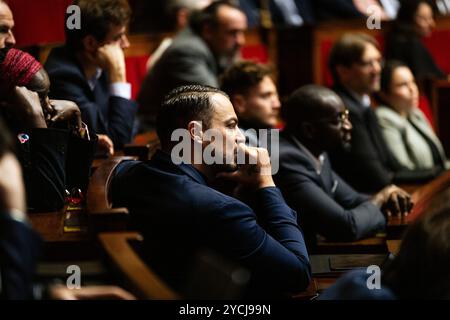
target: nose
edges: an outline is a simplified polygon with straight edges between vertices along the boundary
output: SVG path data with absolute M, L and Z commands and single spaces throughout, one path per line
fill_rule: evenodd
M 17 43 L 16 42 L 14 35 L 12 31 L 9 31 L 7 36 L 6 41 L 5 41 L 8 46 L 13 46 Z
M 126 49 L 130 47 L 130 43 L 127 36 L 125 35 L 123 35 L 121 39 L 121 41 L 120 45 L 122 49 Z
M 279 110 L 281 107 L 281 103 L 279 99 L 278 95 L 275 95 L 273 99 L 273 101 L 272 108 L 276 110 Z
M 382 69 L 381 64 L 381 62 L 377 60 L 378 61 L 374 61 L 373 68 L 373 69 L 376 74 L 380 74 Z
M 342 127 L 344 131 L 351 131 L 353 128 L 352 124 L 348 118 L 344 120 L 343 125 Z
M 236 142 L 237 144 L 244 143 L 245 143 L 246 140 L 244 135 L 241 130 L 237 127 Z
M 435 28 L 436 24 L 434 19 L 432 17 L 429 22 L 430 29 L 431 28 Z
M 240 47 L 244 46 L 246 41 L 245 37 L 245 33 L 242 31 L 241 31 L 237 33 L 236 38 L 236 44 Z

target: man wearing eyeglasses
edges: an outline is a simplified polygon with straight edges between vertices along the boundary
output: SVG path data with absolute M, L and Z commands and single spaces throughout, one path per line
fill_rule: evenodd
M 298 222 L 305 234 L 308 250 L 314 250 L 318 235 L 333 241 L 352 241 L 371 236 L 385 229 L 386 217 L 392 214 L 406 214 L 412 207 L 409 195 L 398 187 L 388 186 L 372 197 L 357 192 L 334 172 L 326 153 L 351 143 L 352 135 L 352 125 L 349 119 L 349 113 L 339 96 L 329 89 L 314 85 L 309 85 L 296 90 L 282 107 L 281 113 L 286 125 L 285 129 L 280 135 L 280 167 L 275 179 L 288 204 L 299 213 Z
M 361 192 L 375 193 L 394 182 L 398 181 L 393 173 L 395 169 L 390 167 L 395 162 L 384 141 L 372 106 L 370 95 L 380 90 L 380 78 L 382 66 L 382 57 L 375 39 L 365 34 L 346 34 L 335 43 L 330 54 L 329 65 L 334 81 L 334 91 L 340 96 L 349 112 L 350 120 L 353 126 L 351 147 L 340 148 L 330 153 L 330 157 L 334 168 L 352 187 Z

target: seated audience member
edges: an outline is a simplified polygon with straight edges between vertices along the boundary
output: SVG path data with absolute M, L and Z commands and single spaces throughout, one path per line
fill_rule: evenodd
M 147 75 L 138 96 L 140 120 L 150 127 L 154 125 L 155 118 L 164 96 L 177 86 L 197 84 L 219 87 L 218 77 L 226 68 L 232 64 L 240 53 L 240 49 L 245 43 L 245 31 L 247 27 L 246 17 L 240 8 L 225 1 L 216 1 L 201 11 L 191 16 L 189 26 L 175 37 L 172 44 L 165 52 Z
M 237 63 L 227 70 L 221 78 L 221 89 L 229 96 L 239 120 L 239 126 L 245 135 L 247 140 L 246 142 L 251 146 L 263 146 L 258 140 L 259 129 L 274 129 L 278 122 L 279 111 L 281 106 L 276 87 L 272 78 L 272 71 L 266 66 L 249 61 L 244 61 Z M 269 147 L 267 143 L 265 147 Z
M 381 89 L 378 95 L 382 105 L 377 107 L 376 114 L 387 146 L 399 165 L 399 175 L 401 171 L 413 181 L 421 181 L 434 178 L 448 167 L 445 153 L 441 143 L 431 127 L 422 111 L 418 108 L 419 92 L 415 79 L 411 71 L 404 63 L 396 61 L 389 61 L 383 69 L 381 76 Z
M 215 88 L 195 85 L 177 88 L 166 97 L 160 109 L 157 131 L 162 147 L 149 162 L 126 162 L 120 165 L 112 182 L 112 197 L 114 205 L 128 207 L 137 226 L 144 235 L 145 255 L 149 257 L 152 266 L 172 286 L 183 293 L 188 272 L 198 250 L 209 249 L 247 268 L 252 274 L 249 296 L 264 296 L 305 290 L 310 280 L 310 270 L 309 261 L 302 233 L 297 224 L 295 212 L 287 206 L 272 179 L 269 157 L 266 149 L 245 146 L 243 136 L 238 127 L 238 119 L 226 94 Z M 231 179 L 252 192 L 252 198 L 248 204 L 219 192 L 209 186 L 218 177 Z M 171 136 L 175 130 L 184 132 L 182 142 L 171 141 Z M 245 155 L 251 159 L 237 167 L 239 155 Z M 184 148 L 180 157 L 180 142 Z M 218 138 L 211 141 L 210 134 Z M 208 159 L 210 154 L 214 154 L 214 159 Z
M 78 29 L 70 29 L 66 27 L 66 44 L 51 51 L 45 66 L 51 81 L 50 97 L 56 99 L 63 99 L 74 101 L 80 108 L 83 120 L 93 133 L 99 134 L 99 145 L 120 149 L 127 143 L 131 142 L 133 135 L 134 119 L 137 108 L 136 103 L 130 100 L 131 96 L 131 85 L 126 82 L 126 71 L 124 54 L 123 50 L 130 46 L 126 34 L 126 27 L 131 14 L 127 0 L 99 0 L 95 1 L 83 0 L 76 0 L 72 3 L 80 7 L 82 27 Z
M 334 81 L 334 91 L 340 96 L 349 112 L 349 119 L 353 126 L 351 148 L 340 148 L 330 153 L 331 162 L 335 171 L 357 191 L 373 193 L 378 191 L 396 181 L 394 169 L 388 166 L 395 161 L 384 141 L 375 113 L 371 105 L 370 95 L 380 90 L 380 80 L 382 57 L 378 49 L 376 40 L 367 34 L 346 34 L 334 44 L 330 54 L 329 63 Z
M 424 80 L 435 78 L 442 79 L 447 79 L 447 75 L 439 68 L 428 50 L 423 43 L 421 38 L 430 37 L 435 26 L 434 15 L 434 5 L 428 0 L 403 0 L 400 7 L 397 18 L 392 28 L 386 35 L 385 58 L 391 60 L 391 59 L 403 61 L 412 71 L 418 82 L 422 85 Z
M 378 231 L 383 231 L 386 223 L 385 215 L 394 214 L 406 214 L 411 208 L 410 198 L 407 193 L 395 186 L 388 186 L 378 193 L 371 197 L 358 193 L 334 172 L 326 152 L 337 148 L 350 142 L 352 126 L 348 118 L 348 111 L 339 97 L 332 91 L 321 86 L 309 85 L 301 88 L 294 92 L 282 108 L 282 114 L 286 124 L 285 130 L 281 134 L 280 141 L 279 172 L 275 175 L 275 180 L 282 191 L 287 203 L 299 213 L 298 220 L 299 224 L 305 232 L 308 248 L 316 243 L 317 234 L 334 241 L 352 241 L 375 235 Z
M 401 244 L 400 250 L 393 260 L 388 263 L 382 272 L 381 281 L 381 289 L 369 289 L 367 285 L 370 275 L 365 271 L 353 271 L 346 275 L 319 297 L 323 300 L 362 300 L 380 299 L 445 300 L 450 300 L 450 210 L 447 204 L 443 206 L 426 213 L 409 226 Z
M 64 204 L 65 190 L 80 189 L 84 192 L 87 187 L 92 160 L 96 145 L 96 136 L 90 138 L 86 127 L 81 122 L 79 109 L 73 102 L 48 99 L 49 81 L 47 74 L 40 64 L 30 55 L 19 50 L 5 48 L 0 50 L 0 67 L 1 115 L 8 123 L 10 129 L 16 137 L 15 141 L 17 146 L 18 156 L 24 172 L 29 209 L 36 211 L 52 211 L 62 208 Z
M 8 5 L 2 0 L 0 0 L 0 29 L 1 27 L 0 36 L 0 49 L 7 47 L 12 47 L 16 44 L 15 38 L 13 32 L 14 22 L 12 13 Z
M 170 0 L 165 2 L 164 6 L 165 12 L 170 22 L 171 26 L 173 32 L 177 33 L 182 30 L 188 25 L 189 17 L 194 11 L 201 10 L 211 4 L 212 0 Z M 158 47 L 151 55 L 147 62 L 147 70 L 150 70 L 160 58 L 167 48 L 171 45 L 173 41 L 173 37 L 165 37 L 162 41 Z
M 51 285 L 45 286 L 33 283 L 37 261 L 41 247 L 41 241 L 39 237 L 33 230 L 25 213 L 26 209 L 25 192 L 20 165 L 12 152 L 12 140 L 2 120 L 0 120 L 0 280 L 0 300 L 56 299 L 75 300 L 85 299 L 89 300 L 96 299 L 135 299 L 132 295 L 119 288 L 111 286 L 91 286 L 73 290 L 61 285 Z
M 20 166 L 17 160 L 12 153 L 12 140 L 2 120 L 0 120 L 0 280 L 0 300 L 13 299 L 29 299 L 33 297 L 33 291 L 32 282 L 40 245 L 40 240 L 31 227 L 27 220 L 25 198 L 25 193 Z

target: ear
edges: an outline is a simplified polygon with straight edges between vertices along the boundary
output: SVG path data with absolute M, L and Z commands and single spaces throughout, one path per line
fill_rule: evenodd
M 188 128 L 189 134 L 192 140 L 196 142 L 201 143 L 203 142 L 203 130 L 201 122 L 197 121 L 191 121 L 190 123 L 189 121 Z
M 94 52 L 98 49 L 99 45 L 99 43 L 95 37 L 91 35 L 88 35 L 84 37 L 82 41 L 84 49 L 85 50 L 89 52 Z
M 245 113 L 246 111 L 246 107 L 247 105 L 246 100 L 244 96 L 240 94 L 237 94 L 231 97 L 231 101 L 235 110 L 236 114 L 239 116 Z

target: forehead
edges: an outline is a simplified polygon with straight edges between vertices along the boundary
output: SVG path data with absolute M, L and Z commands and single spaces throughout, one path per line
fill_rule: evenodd
M 366 43 L 363 53 L 362 58 L 364 60 L 377 59 L 381 58 L 381 54 L 377 48 L 372 44 L 370 43 Z
M 221 122 L 226 121 L 230 119 L 237 118 L 236 114 L 235 114 L 233 106 L 229 99 L 225 96 L 221 94 L 217 93 L 214 93 L 210 98 L 211 102 L 213 106 L 213 115 L 212 117 L 213 121 L 217 121 Z
M 345 107 L 343 102 L 340 97 L 335 94 L 324 94 L 321 99 L 322 101 L 321 105 L 322 109 L 322 113 L 325 115 L 332 115 L 345 111 Z
M 12 25 L 14 23 L 12 13 L 8 6 L 4 3 L 0 3 L 0 24 L 10 24 Z
M 217 12 L 217 16 L 219 25 L 221 25 L 231 29 L 245 29 L 246 27 L 246 17 L 244 13 L 243 13 L 239 10 L 231 7 L 225 6 L 221 6 L 218 10 Z
M 268 92 L 276 92 L 277 90 L 275 85 L 273 81 L 270 76 L 267 75 L 263 77 L 263 78 L 259 83 L 250 88 L 249 92 L 247 92 L 251 95 L 252 94 L 258 94 Z
M 110 25 L 109 30 L 106 36 L 107 40 L 108 39 L 114 38 L 123 34 L 126 33 L 126 26 L 124 25 Z
M 392 81 L 395 82 L 399 82 L 401 81 L 413 79 L 414 77 L 412 73 L 408 67 L 401 66 L 403 67 L 398 67 L 393 70 L 392 75 Z
M 416 14 L 423 15 L 433 15 L 433 13 L 432 8 L 429 6 L 430 5 L 424 2 L 421 2 L 417 8 Z

